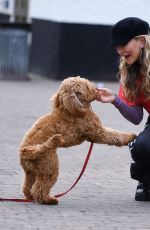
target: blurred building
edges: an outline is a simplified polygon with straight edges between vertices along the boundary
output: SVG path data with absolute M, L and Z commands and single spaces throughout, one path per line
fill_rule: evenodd
M 32 23 L 32 39 L 30 65 L 30 71 L 51 78 L 58 79 L 62 79 L 68 76 L 80 75 L 95 80 L 116 80 L 116 76 L 118 63 L 118 58 L 114 50 L 108 45 L 109 41 L 109 33 L 111 25 L 117 21 L 125 17 L 132 16 L 140 17 L 150 22 L 149 12 L 148 11 L 150 4 L 149 0 L 145 0 L 143 5 L 140 0 L 125 1 L 121 0 L 116 1 L 110 0 L 101 1 L 97 0 L 75 0 L 54 0 L 56 1 L 48 0 L 0 0 L 0 22 L 4 21 L 24 23 Z

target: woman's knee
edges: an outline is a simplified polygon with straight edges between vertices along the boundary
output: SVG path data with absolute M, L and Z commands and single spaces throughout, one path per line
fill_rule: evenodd
M 143 161 L 150 160 L 150 141 L 148 141 L 143 137 L 140 136 L 136 138 L 135 141 L 129 143 L 129 151 L 130 149 L 132 159 L 136 162 L 139 161 Z

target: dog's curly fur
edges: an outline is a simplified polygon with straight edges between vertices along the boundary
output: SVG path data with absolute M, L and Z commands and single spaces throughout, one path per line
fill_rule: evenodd
M 51 204 L 58 204 L 58 199 L 49 195 L 51 188 L 56 182 L 59 171 L 59 165 L 56 151 L 57 147 L 67 147 L 80 144 L 85 140 L 90 142 L 120 146 L 127 145 L 129 141 L 133 140 L 135 138 L 135 134 L 122 132 L 108 128 L 103 127 L 99 118 L 92 110 L 90 104 L 93 100 L 97 99 L 99 95 L 95 85 L 86 79 L 78 77 L 70 77 L 65 79 L 60 86 L 59 90 L 53 97 L 54 108 L 52 112 L 42 117 L 38 120 L 35 123 L 26 134 L 21 143 L 19 148 L 20 156 L 20 163 L 24 170 L 25 174 L 23 189 L 24 194 L 27 199 L 32 199 L 40 203 Z

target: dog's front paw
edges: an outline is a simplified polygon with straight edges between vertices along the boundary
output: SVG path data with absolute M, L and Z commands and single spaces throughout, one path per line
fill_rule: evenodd
M 64 146 L 62 145 L 66 142 L 65 141 L 61 134 L 56 134 L 51 138 L 49 139 L 47 144 L 51 147 L 53 147 L 54 148 Z
M 134 141 L 132 140 L 136 139 L 137 135 L 133 133 L 131 133 L 129 138 L 130 140 L 128 141 Z
M 128 143 L 134 140 L 135 138 L 136 140 L 137 135 L 133 133 L 127 133 L 127 135 L 125 139 L 124 140 L 124 144 L 126 145 L 130 144 Z
M 55 136 L 54 134 L 53 141 L 57 144 L 63 144 L 64 142 L 64 140 L 61 134 L 56 134 Z
M 29 152 L 31 147 L 24 147 L 20 149 L 20 155 L 22 159 L 30 159 L 30 157 Z

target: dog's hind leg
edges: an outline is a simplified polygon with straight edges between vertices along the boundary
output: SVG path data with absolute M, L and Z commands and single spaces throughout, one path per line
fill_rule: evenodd
M 26 171 L 25 173 L 23 186 L 22 189 L 24 194 L 27 200 L 28 199 L 32 199 L 30 200 L 34 199 L 31 193 L 31 189 L 35 181 L 35 175 L 34 173 L 30 171 Z
M 39 176 L 37 176 L 34 184 L 31 190 L 34 200 L 42 204 L 45 204 L 54 205 L 58 204 L 58 199 L 54 197 L 49 195 L 50 191 L 52 187 L 55 183 L 57 179 L 58 175 L 56 172 L 55 175 L 49 176 L 45 175 Z

